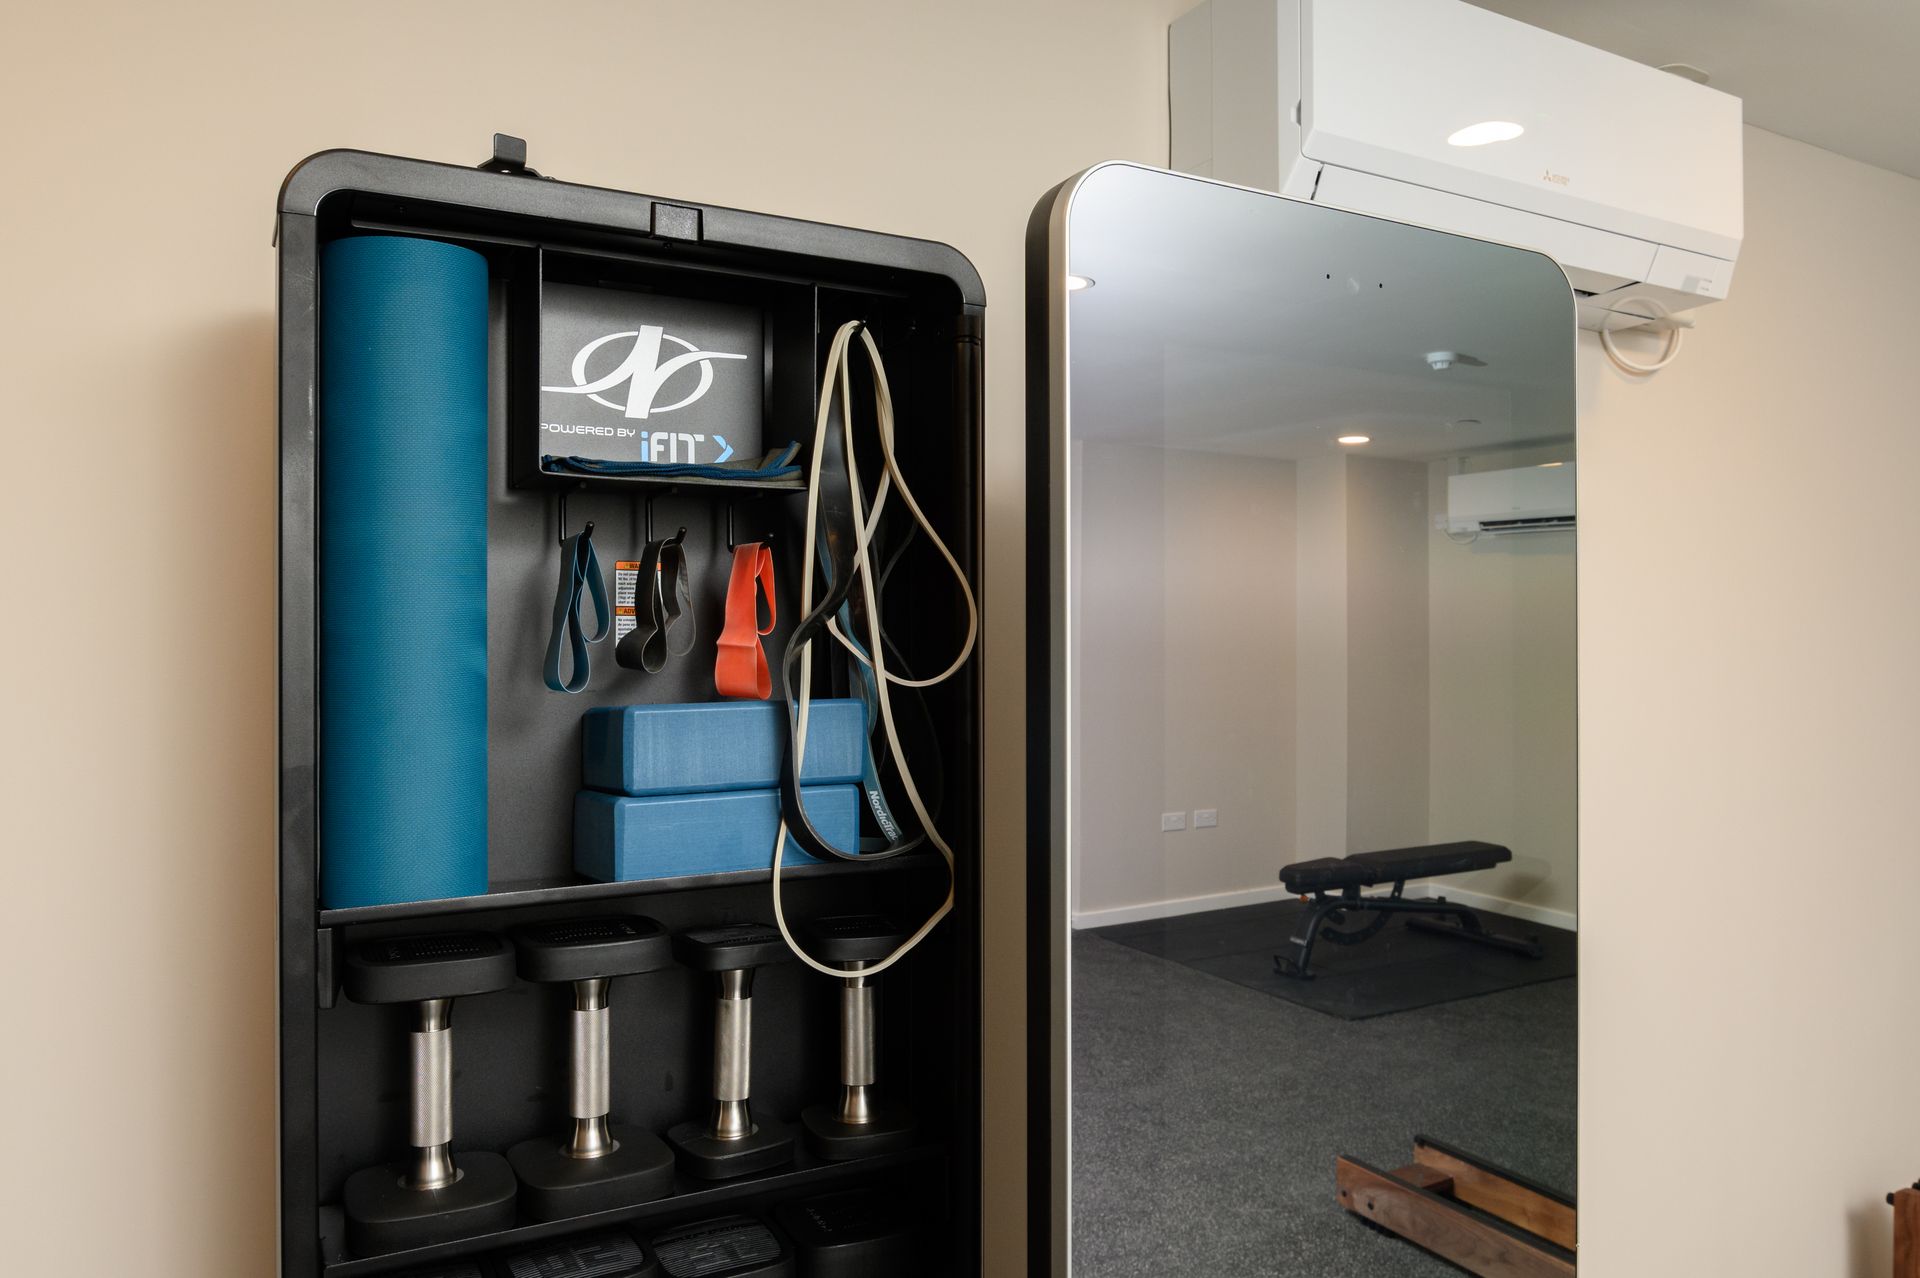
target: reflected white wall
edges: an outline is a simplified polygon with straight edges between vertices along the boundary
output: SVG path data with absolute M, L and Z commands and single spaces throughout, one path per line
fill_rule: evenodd
M 1112 911 L 1173 901 L 1207 909 L 1217 895 L 1264 888 L 1277 897 L 1276 868 L 1290 856 L 1295 803 L 1294 564 L 1294 467 L 1292 463 L 1084 440 L 1076 444 L 1077 507 L 1078 718 L 1076 917 L 1095 924 L 1124 921 Z M 1161 834 L 1161 812 L 1218 808 L 1219 827 Z
M 1570 458 L 1567 443 L 1428 463 L 1343 453 L 1294 462 L 1085 439 L 1074 445 L 1077 719 L 1075 923 L 1089 927 L 1281 898 L 1276 872 L 1290 860 L 1459 839 L 1483 839 L 1512 847 L 1513 863 L 1433 889 L 1546 924 L 1575 925 L 1574 537 L 1560 532 L 1459 544 L 1435 529 L 1448 473 Z M 1161 813 L 1187 813 L 1189 829 L 1163 834 Z M 1218 809 L 1218 829 L 1192 828 L 1196 808 Z
M 1430 766 L 1430 834 L 1435 841 L 1472 837 L 1505 844 L 1515 853 L 1512 863 L 1449 882 L 1493 898 L 1497 908 L 1571 928 L 1576 905 L 1576 811 L 1575 535 L 1560 532 L 1480 539 L 1464 546 L 1431 527 L 1426 538 L 1429 564 Z M 1572 459 L 1571 448 L 1559 445 L 1474 457 L 1469 469 L 1486 470 Z M 1428 467 L 1428 502 L 1436 512 L 1446 508 L 1446 477 L 1459 463 L 1446 459 Z

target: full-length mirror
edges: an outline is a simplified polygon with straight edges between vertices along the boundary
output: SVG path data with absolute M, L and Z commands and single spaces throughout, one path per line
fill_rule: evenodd
M 1036 361 L 1030 466 L 1032 528 L 1035 1039 L 1036 1150 L 1054 1170 L 1034 1201 L 1038 1271 L 1083 1278 L 1456 1273 L 1389 1216 L 1409 1185 L 1485 1225 L 1494 1248 L 1507 1224 L 1473 1200 L 1481 1168 L 1539 1199 L 1529 1245 L 1570 1262 L 1576 1138 L 1575 470 L 1572 295 L 1558 267 L 1535 254 L 1130 165 L 1103 165 L 1064 185 L 1037 211 L 1030 241 Z

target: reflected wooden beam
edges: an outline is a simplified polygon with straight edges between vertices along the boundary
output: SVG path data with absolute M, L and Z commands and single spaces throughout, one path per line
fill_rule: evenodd
M 1336 1159 L 1336 1188 L 1339 1204 L 1355 1216 L 1401 1237 L 1481 1278 L 1574 1278 L 1575 1211 L 1570 1200 L 1455 1149 L 1419 1137 L 1415 1145 L 1415 1162 L 1387 1173 L 1345 1156 Z M 1531 1225 L 1538 1224 L 1554 1232 L 1542 1233 Z
M 1453 1198 L 1570 1250 L 1577 1246 L 1576 1209 L 1572 1201 L 1514 1174 L 1505 1171 L 1427 1137 L 1415 1137 L 1414 1162 L 1452 1178 Z

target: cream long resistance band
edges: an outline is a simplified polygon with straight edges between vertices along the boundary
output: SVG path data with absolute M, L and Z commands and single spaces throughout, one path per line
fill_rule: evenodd
M 950 875 L 946 897 L 930 917 L 885 959 L 864 968 L 861 975 L 871 977 L 894 965 L 931 932 L 954 906 L 955 857 L 951 847 L 936 828 L 900 744 L 889 696 L 889 685 L 926 688 L 952 677 L 970 657 L 978 640 L 978 605 L 963 570 L 923 513 L 898 465 L 894 449 L 895 422 L 892 398 L 879 350 L 863 321 L 849 321 L 836 331 L 825 365 L 811 453 L 802 565 L 800 616 L 812 614 L 818 542 L 822 462 L 836 390 L 841 407 L 841 428 L 855 539 L 853 571 L 861 590 L 868 630 L 865 654 L 829 621 L 828 630 L 858 660 L 872 668 L 880 717 L 903 789 L 927 838 L 944 858 Z M 869 546 L 890 491 L 893 487 L 952 572 L 965 600 L 968 620 L 966 638 L 957 656 L 941 674 L 924 680 L 905 679 L 888 672 Z M 850 348 L 856 334 L 861 338 L 872 370 L 879 451 L 886 466 L 869 511 L 865 510 L 854 445 Z M 840 980 L 846 976 L 844 969 L 821 963 L 805 952 L 788 928 L 782 901 L 781 872 L 789 830 L 783 815 L 773 851 L 772 884 L 775 922 L 791 951 L 810 968 Z M 801 776 L 811 695 L 812 639 L 801 648 L 792 751 L 793 776 Z

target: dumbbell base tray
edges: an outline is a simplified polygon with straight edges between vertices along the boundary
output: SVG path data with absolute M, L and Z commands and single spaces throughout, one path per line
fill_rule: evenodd
M 681 1123 L 668 1131 L 667 1140 L 676 1152 L 680 1169 L 690 1176 L 705 1180 L 723 1180 L 766 1170 L 786 1163 L 793 1158 L 795 1141 L 793 1130 L 788 1124 L 773 1119 L 757 1118 L 752 1134 L 736 1140 L 719 1140 L 708 1135 L 709 1126 L 698 1122 Z
M 455 1161 L 461 1176 L 453 1184 L 434 1190 L 409 1189 L 401 1182 L 405 1170 L 397 1164 L 363 1169 L 348 1177 L 343 1193 L 349 1249 L 357 1256 L 376 1255 L 439 1243 L 468 1235 L 513 1227 L 515 1220 L 516 1180 L 506 1160 L 497 1154 L 482 1151 L 458 1154 Z
M 675 1187 L 674 1154 L 652 1132 L 616 1126 L 609 1131 L 618 1148 L 600 1157 L 584 1160 L 565 1156 L 560 1137 L 543 1137 L 521 1142 L 510 1149 L 507 1157 L 519 1182 L 521 1207 L 535 1220 L 548 1221 L 589 1214 L 652 1201 L 672 1193 Z
M 915 1132 L 915 1124 L 910 1112 L 900 1108 L 882 1108 L 871 1121 L 863 1124 L 846 1124 L 837 1120 L 833 1107 L 819 1105 L 807 1108 L 802 1115 L 810 1150 L 823 1160 L 842 1161 L 901 1151 L 911 1146 Z

